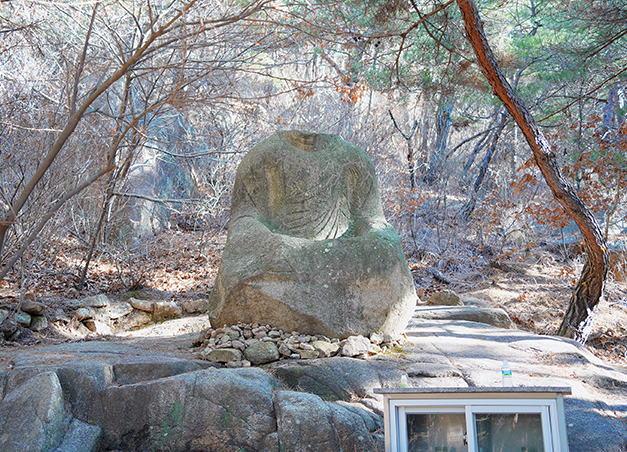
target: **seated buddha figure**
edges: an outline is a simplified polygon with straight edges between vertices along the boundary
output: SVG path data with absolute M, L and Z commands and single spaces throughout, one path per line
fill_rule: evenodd
M 246 154 L 238 168 L 233 190 L 227 241 L 214 287 L 209 298 L 209 316 L 213 326 L 233 325 L 238 322 L 268 324 L 285 330 L 343 338 L 352 335 L 369 335 L 374 332 L 396 334 L 403 331 L 414 309 L 417 300 L 412 277 L 402 250 L 400 237 L 384 217 L 374 167 L 366 153 L 335 135 L 283 130 L 262 141 Z

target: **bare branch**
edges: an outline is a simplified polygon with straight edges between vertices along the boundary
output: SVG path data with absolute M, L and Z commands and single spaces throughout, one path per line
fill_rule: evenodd
M 81 76 L 84 68 L 86 56 L 89 44 L 90 37 L 92 32 L 95 20 L 97 11 L 98 3 L 96 3 L 93 8 L 93 10 L 89 26 L 86 35 L 82 53 L 79 62 L 76 72 L 75 77 L 72 96 L 70 104 L 70 115 L 74 113 L 76 109 L 76 104 L 78 93 L 78 89 Z
M 204 200 L 200 199 L 165 199 L 153 197 L 146 195 L 131 193 L 114 192 L 115 196 L 141 199 L 157 203 L 168 204 L 166 203 L 197 204 L 201 204 L 205 202 Z
M 591 90 L 585 93 L 584 95 L 580 96 L 562 108 L 549 115 L 542 118 L 537 122 L 542 122 L 568 109 L 573 105 L 580 101 L 580 100 L 590 96 L 590 95 L 599 90 L 608 83 L 612 80 L 618 77 L 627 71 L 627 67 L 620 71 L 604 81 Z
M 32 128 L 21 126 L 11 123 L 3 121 L 0 121 L 0 124 L 5 125 L 11 128 L 28 131 L 39 132 L 53 132 L 57 133 L 62 131 L 59 129 L 37 128 Z
M 37 237 L 45 225 L 60 208 L 71 198 L 79 193 L 92 184 L 103 175 L 113 170 L 116 167 L 109 167 L 96 174 L 73 190 L 67 193 L 56 202 L 40 220 L 36 227 L 31 232 L 27 239 L 23 243 L 21 247 L 0 271 L 0 281 L 4 279 L 8 273 L 13 267 L 17 261 L 21 258 L 28 248 Z

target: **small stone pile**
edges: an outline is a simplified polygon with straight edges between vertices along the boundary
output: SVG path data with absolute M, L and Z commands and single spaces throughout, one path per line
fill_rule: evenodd
M 106 295 L 96 295 L 68 303 L 74 310 L 73 315 L 90 332 L 101 334 L 110 334 L 115 330 L 128 330 L 140 327 L 150 323 L 175 318 L 182 317 L 182 309 L 173 301 L 152 301 L 130 298 L 125 302 L 112 304 Z
M 53 306 L 45 312 L 48 306 L 36 300 L 33 292 L 28 292 L 18 304 L 11 300 L 11 304 L 4 305 L 0 299 L 0 342 L 16 340 L 25 329 L 36 332 L 41 332 L 60 321 L 63 325 L 68 325 L 80 335 L 85 336 L 96 334 L 106 336 L 116 332 L 133 330 L 147 325 L 165 320 L 178 318 L 184 315 L 198 315 L 207 311 L 207 301 L 203 299 L 192 299 L 176 302 L 172 300 L 145 300 L 131 297 L 121 302 L 114 302 L 103 294 L 62 301 L 62 306 Z M 65 312 L 69 310 L 69 317 Z
M 13 340 L 19 333 L 19 329 L 18 325 L 31 330 L 38 332 L 48 327 L 48 322 L 44 314 L 46 307 L 44 304 L 36 301 L 33 293 L 27 293 L 19 305 L 19 309 L 0 309 L 0 339 Z
M 337 356 L 363 358 L 380 353 L 400 345 L 401 338 L 395 338 L 388 334 L 383 335 L 376 333 L 371 334 L 370 339 L 363 336 L 350 336 L 343 340 L 336 338 L 331 338 L 321 335 L 306 335 L 295 331 L 288 333 L 268 325 L 239 323 L 235 325 L 218 328 L 210 328 L 202 332 L 194 345 L 205 348 L 198 354 L 200 358 L 233 368 L 264 364 L 285 359 L 305 359 L 326 358 Z

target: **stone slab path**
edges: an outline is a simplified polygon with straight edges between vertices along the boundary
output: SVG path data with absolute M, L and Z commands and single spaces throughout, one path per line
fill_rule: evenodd
M 512 370 L 514 386 L 567 386 L 572 388 L 572 395 L 565 398 L 566 419 L 570 452 L 617 452 L 627 450 L 627 368 L 610 367 L 574 341 L 550 336 L 541 336 L 523 331 L 492 327 L 479 323 L 464 321 L 428 320 L 413 318 L 407 328 L 406 334 L 413 347 L 407 350 L 408 354 L 405 359 L 415 362 L 408 368 L 418 370 L 426 363 L 433 363 L 429 368 L 433 369 L 432 378 L 424 378 L 424 372 L 413 377 L 410 369 L 410 379 L 413 386 L 502 386 L 500 370 L 504 360 L 508 360 Z

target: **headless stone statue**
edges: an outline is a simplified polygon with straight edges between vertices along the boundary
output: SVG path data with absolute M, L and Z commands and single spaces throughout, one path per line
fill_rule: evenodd
M 368 156 L 361 150 L 336 136 L 295 131 L 282 131 L 261 142 L 246 155 L 238 168 L 233 193 L 227 243 L 214 287 L 209 298 L 210 320 L 215 327 L 240 322 L 270 324 L 288 331 L 339 337 L 376 332 L 397 334 L 403 331 L 415 307 L 416 297 L 412 278 L 402 251 L 399 235 L 384 219 L 374 168 Z

